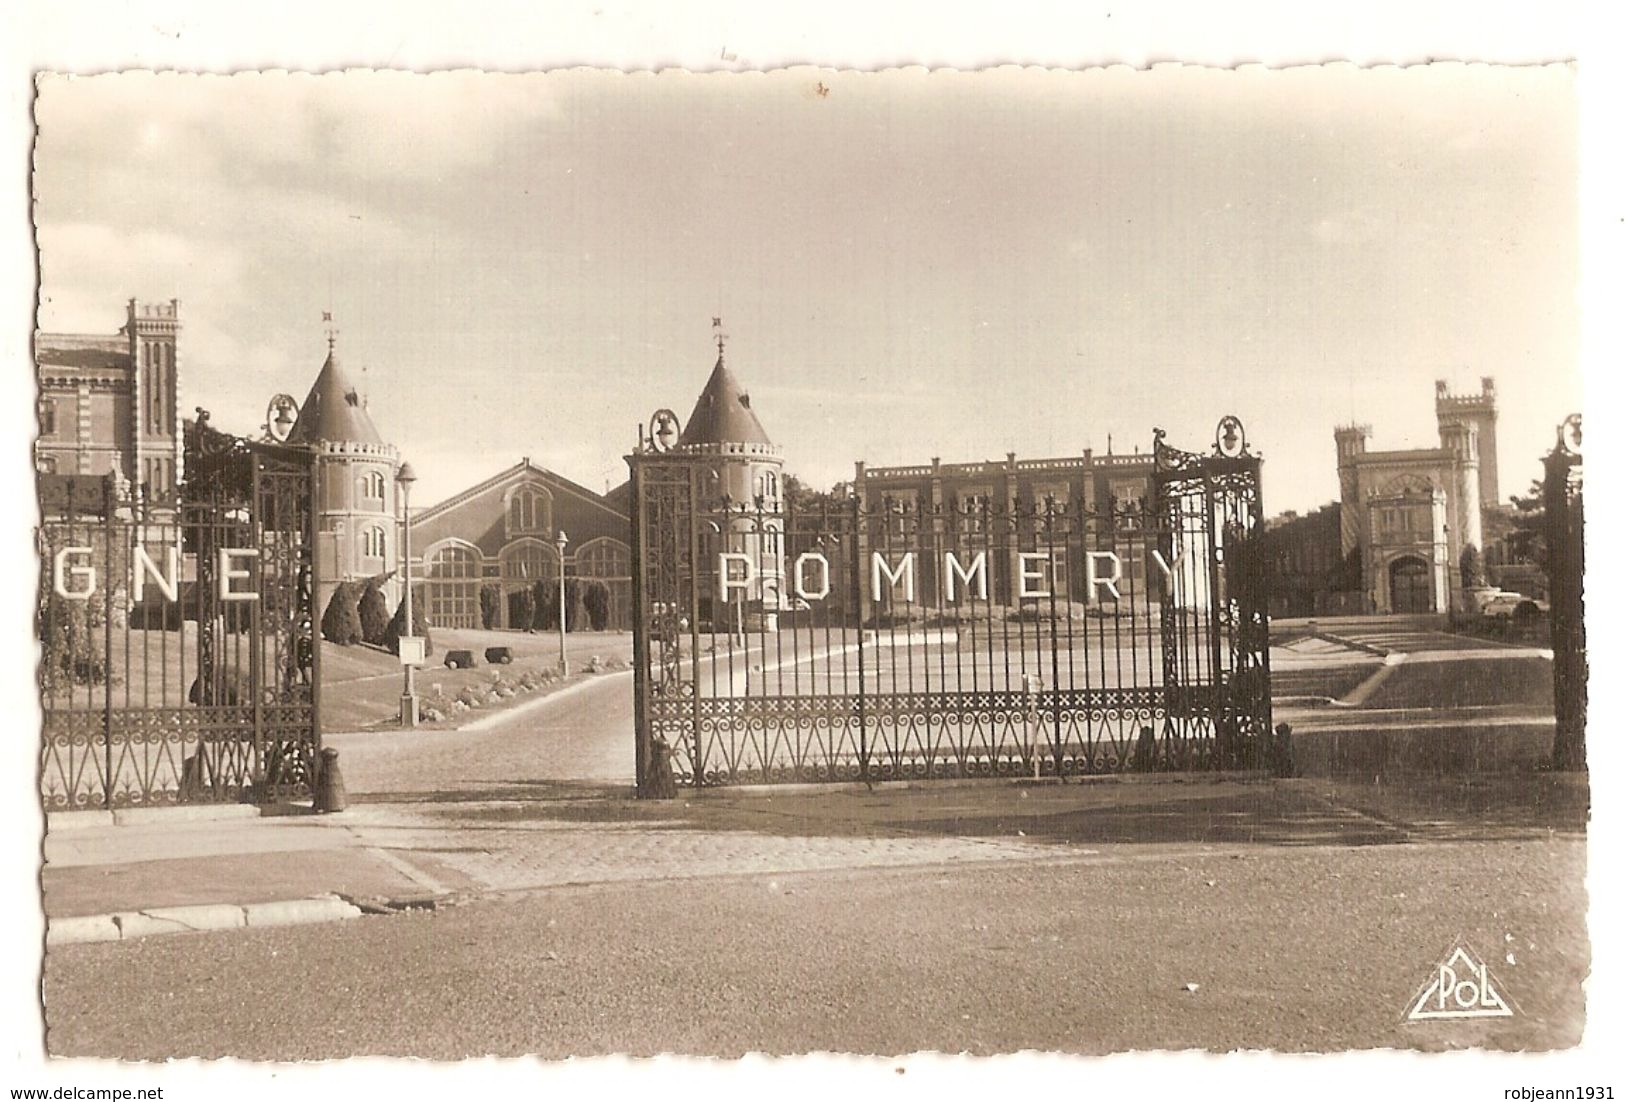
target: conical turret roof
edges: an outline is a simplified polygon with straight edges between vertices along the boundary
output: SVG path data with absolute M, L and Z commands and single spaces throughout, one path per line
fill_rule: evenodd
M 725 365 L 723 357 L 719 354 L 714 370 L 688 418 L 679 441 L 679 446 L 744 443 L 771 446 L 771 442 L 751 407 L 748 395 Z
M 289 443 L 344 442 L 382 446 L 383 442 L 364 405 L 358 392 L 341 366 L 334 350 L 331 346 L 326 360 L 302 406 L 295 424 L 289 435 Z

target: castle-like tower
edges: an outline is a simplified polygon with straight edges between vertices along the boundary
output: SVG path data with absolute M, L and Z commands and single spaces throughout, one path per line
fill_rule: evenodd
M 37 333 L 34 341 L 40 394 L 37 408 L 41 428 L 35 447 L 37 469 L 49 474 L 114 475 L 122 493 L 138 495 L 158 504 L 174 498 L 182 476 L 183 447 L 179 421 L 180 307 L 178 300 L 143 302 L 133 298 L 126 302 L 126 322 L 116 335 Z
M 1495 379 L 1487 376 L 1480 379 L 1480 392 L 1475 395 L 1452 395 L 1445 380 L 1436 380 L 1436 414 L 1441 440 L 1445 440 L 1447 426 L 1458 425 L 1471 426 L 1476 432 L 1477 473 L 1478 477 L 1477 498 L 1484 508 L 1493 508 L 1500 504 L 1498 477 L 1496 431 L 1497 414 Z
M 1452 544 L 1455 555 L 1468 545 L 1483 550 L 1481 491 L 1483 480 L 1478 426 L 1470 421 L 1457 422 L 1441 422 L 1439 429 L 1441 447 L 1455 456 L 1454 485 L 1449 488 L 1453 501 L 1452 513 L 1457 527 L 1457 535 Z
M 750 398 L 725 363 L 725 336 L 717 332 L 718 356 L 712 373 L 690 414 L 674 452 L 713 458 L 702 475 L 703 508 L 715 508 L 724 498 L 734 510 L 745 509 L 732 524 L 728 550 L 750 554 L 756 566 L 756 583 L 742 594 L 748 602 L 760 601 L 764 612 L 779 608 L 784 594 L 783 539 L 780 515 L 784 459 L 782 449 L 771 442 L 751 406 Z M 759 500 L 761 517 L 756 515 Z
M 1343 556 L 1359 553 L 1362 608 L 1378 612 L 1440 612 L 1469 606 L 1473 596 L 1461 588 L 1459 568 L 1467 545 L 1483 550 L 1483 510 L 1496 502 L 1498 491 L 1495 457 L 1495 391 L 1493 379 L 1485 377 L 1479 395 L 1452 396 L 1443 380 L 1435 384 L 1439 446 L 1391 451 L 1369 451 L 1370 425 L 1348 425 L 1335 428 L 1341 507 L 1340 546 Z
M 1366 454 L 1372 429 L 1368 423 L 1336 427 L 1334 431 L 1341 504 L 1341 552 L 1345 556 L 1361 544 L 1365 526 L 1364 504 L 1360 493 L 1357 466 L 1359 458 Z
M 401 461 L 395 446 L 384 443 L 368 413 L 363 396 L 350 381 L 337 358 L 334 337 L 329 337 L 329 353 L 300 411 L 287 443 L 311 446 L 318 451 L 318 575 L 321 584 L 316 607 L 323 610 L 337 583 L 389 573 L 399 568 L 397 545 L 399 526 L 396 477 Z M 398 579 L 392 579 L 389 589 L 392 605 L 398 592 Z

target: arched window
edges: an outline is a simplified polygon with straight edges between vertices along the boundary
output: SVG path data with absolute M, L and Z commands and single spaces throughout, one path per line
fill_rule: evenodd
M 382 511 L 384 507 L 385 481 L 383 474 L 376 470 L 368 470 L 361 475 L 359 481 L 359 489 L 362 505 Z
M 374 525 L 366 528 L 363 533 L 363 552 L 367 557 L 383 559 L 385 553 L 385 533 L 383 527 Z
M 549 532 L 551 528 L 551 497 L 543 490 L 527 486 L 515 490 L 509 501 L 507 524 L 508 536 L 524 534 Z
M 601 537 L 588 542 L 581 547 L 576 556 L 576 573 L 582 577 L 605 578 L 624 578 L 630 576 L 630 554 L 627 545 L 609 537 Z
M 434 625 L 455 628 L 471 628 L 479 626 L 479 609 L 478 592 L 482 570 L 480 556 L 473 548 L 454 544 L 433 551 L 425 562 L 423 591 L 426 601 L 426 612 L 429 622 Z
M 500 557 L 500 568 L 505 583 L 531 583 L 543 579 L 556 579 L 558 575 L 558 559 L 554 548 L 538 540 L 528 539 L 509 545 L 502 550 Z
M 58 432 L 57 417 L 57 409 L 55 401 L 48 399 L 41 399 L 38 404 L 39 431 L 41 436 L 53 436 Z

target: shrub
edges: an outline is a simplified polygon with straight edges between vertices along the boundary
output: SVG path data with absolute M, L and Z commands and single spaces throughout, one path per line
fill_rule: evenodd
M 341 646 L 353 645 L 362 639 L 362 626 L 358 610 L 359 588 L 354 582 L 341 582 L 334 590 L 322 618 L 321 629 L 323 639 Z
M 482 625 L 487 631 L 495 628 L 501 600 L 501 587 L 493 583 L 489 583 L 482 586 L 479 592 L 479 599 Z
M 421 592 L 414 592 L 412 613 L 413 627 L 412 634 L 422 637 L 425 642 L 425 656 L 433 653 L 432 639 L 429 624 L 425 615 Z M 399 639 L 405 633 L 405 596 L 398 606 L 386 629 L 383 645 L 392 653 L 399 654 Z
M 93 631 L 86 601 L 67 600 L 52 592 L 39 617 L 39 637 L 42 643 L 41 684 L 48 696 L 78 685 L 98 685 L 107 680 L 107 669 L 101 643 L 102 633 Z
M 510 626 L 516 629 L 530 631 L 536 629 L 536 597 L 533 589 L 525 589 L 518 593 L 513 600 L 514 608 L 514 621 Z
M 383 645 L 390 619 L 387 601 L 382 590 L 380 578 L 372 578 L 366 582 L 359 599 L 357 607 L 361 637 L 368 644 Z
M 604 631 L 608 628 L 610 609 L 610 595 L 608 585 L 601 581 L 592 579 L 585 580 L 582 601 L 592 631 Z

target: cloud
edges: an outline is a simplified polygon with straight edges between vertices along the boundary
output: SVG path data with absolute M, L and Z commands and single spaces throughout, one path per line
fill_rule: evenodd
M 108 225 L 86 222 L 43 223 L 37 232 L 42 275 L 41 328 L 54 331 L 114 331 L 122 321 L 122 304 L 130 297 L 160 300 L 198 295 L 231 296 L 242 286 L 244 266 L 240 252 L 212 243 L 205 247 L 171 233 L 149 230 L 123 231 Z
M 84 78 L 47 77 L 42 81 L 37 111 L 44 154 L 104 158 L 114 149 L 133 163 L 196 170 L 205 161 L 220 173 L 244 179 L 289 175 L 318 179 L 332 175 L 374 181 L 390 176 L 428 181 L 495 158 L 514 133 L 562 114 L 546 74 L 492 76 L 470 72 L 421 74 L 397 72 L 302 74 L 273 72 L 220 75 L 126 73 Z

